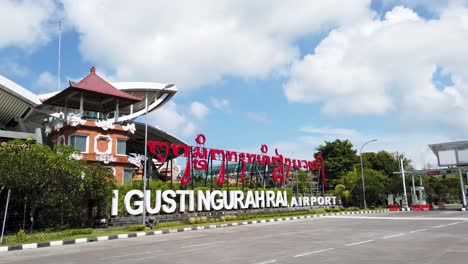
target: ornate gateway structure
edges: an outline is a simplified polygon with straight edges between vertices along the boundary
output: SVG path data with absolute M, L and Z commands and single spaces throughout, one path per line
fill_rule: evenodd
M 111 169 L 116 178 L 118 184 L 131 183 L 132 179 L 141 178 L 141 172 L 144 149 L 145 124 L 135 122 L 138 117 L 157 109 L 169 101 L 177 91 L 175 85 L 169 84 L 138 82 L 126 83 L 109 83 L 96 74 L 95 68 L 92 67 L 89 74 L 79 82 L 69 82 L 69 86 L 62 91 L 41 95 L 34 94 L 24 88 L 0 75 L 0 142 L 16 138 L 24 139 L 31 138 L 39 143 L 60 144 L 65 144 L 73 146 L 82 152 L 72 158 L 102 163 Z M 148 126 L 148 139 L 179 144 L 184 142 L 156 127 Z

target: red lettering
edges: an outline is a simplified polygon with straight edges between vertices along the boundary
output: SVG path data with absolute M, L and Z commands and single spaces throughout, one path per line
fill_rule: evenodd
M 165 162 L 167 157 L 168 157 L 169 151 L 169 146 L 167 142 L 151 141 L 151 140 L 146 144 L 148 144 L 148 148 L 150 153 L 156 156 L 157 161 L 163 163 Z M 164 155 L 160 153 L 159 152 L 160 149 L 165 149 L 165 153 Z
M 173 154 L 175 157 L 179 156 L 179 153 L 180 149 L 183 149 L 183 156 L 185 157 L 189 157 L 190 153 L 190 146 L 183 144 L 178 144 L 172 143 L 171 146 Z

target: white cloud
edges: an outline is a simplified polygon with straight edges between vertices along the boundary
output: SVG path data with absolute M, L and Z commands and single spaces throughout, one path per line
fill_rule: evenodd
M 247 112 L 246 114 L 248 118 L 254 121 L 262 123 L 269 123 L 270 121 L 266 113 L 264 112 Z
M 199 102 L 195 101 L 190 105 L 190 114 L 194 116 L 194 117 L 198 119 L 202 119 L 208 114 L 209 110 L 210 109 L 203 104 Z
M 34 48 L 47 42 L 49 39 L 52 28 L 52 22 L 56 16 L 54 15 L 57 11 L 56 7 L 53 0 L 36 1 L 32 0 L 17 1 L 11 0 L 0 0 L 0 25 L 2 25 L 0 28 L 0 48 L 11 46 L 15 46 L 25 48 Z
M 231 112 L 230 105 L 230 104 L 229 100 L 222 98 L 220 98 L 210 97 L 210 102 L 213 108 L 215 108 L 225 112 Z
M 439 14 L 448 6 L 450 2 L 453 2 L 457 1 L 461 3 L 461 1 L 466 1 L 464 0 L 382 0 L 382 5 L 387 8 L 398 5 L 400 5 L 414 9 L 416 8 L 423 9 L 431 13 L 432 14 Z
M 186 137 L 194 135 L 194 134 L 198 128 L 197 124 L 191 120 L 188 116 L 184 114 L 184 109 L 172 101 L 170 101 L 162 107 L 156 111 L 149 114 L 148 121 L 149 125 L 156 126 L 165 131 L 177 137 Z
M 41 73 L 35 82 L 35 90 L 37 90 L 37 88 L 43 88 L 43 90 L 48 91 L 53 91 L 57 90 L 57 76 L 55 76 L 49 72 L 47 71 Z
M 438 128 L 444 127 L 457 133 L 466 133 L 468 129 L 468 120 L 466 116 L 468 109 L 468 68 L 464 66 L 468 61 L 468 54 L 465 49 L 468 45 L 468 8 L 455 5 L 444 10 L 436 20 L 424 20 L 411 10 L 399 6 L 386 14 L 384 20 L 375 19 L 347 25 L 333 31 L 318 45 L 314 52 L 292 66 L 290 79 L 284 87 L 285 94 L 290 102 L 323 102 L 322 112 L 331 115 L 375 115 L 389 113 L 396 113 L 405 125 L 413 127 L 424 127 L 431 123 Z M 452 76 L 453 86 L 439 89 L 432 83 L 432 76 L 438 67 L 442 68 L 444 73 Z
M 69 22 L 80 34 L 80 49 L 85 60 L 115 71 L 116 79 L 175 82 L 181 89 L 193 88 L 218 81 L 224 76 L 264 78 L 290 64 L 300 52 L 293 42 L 305 35 L 362 18 L 371 14 L 368 8 L 370 0 L 343 1 L 339 0 L 318 1 L 302 0 L 291 3 L 282 0 L 258 1 L 203 0 L 199 1 L 140 1 L 136 4 L 130 1 L 81 1 L 63 0 L 64 8 Z
M 0 74 L 7 76 L 9 75 L 14 76 L 25 77 L 29 75 L 30 74 L 30 70 L 26 67 L 15 62 L 9 59 L 2 58 L 0 61 Z
M 338 135 L 349 136 L 358 134 L 358 131 L 352 129 L 338 128 L 319 128 L 308 126 L 299 129 L 299 131 L 307 133 L 320 134 Z
M 443 135 L 432 133 L 411 133 L 391 134 L 393 135 L 379 133 L 373 134 L 355 133 L 351 135 L 339 135 L 331 133 L 332 134 L 322 134 L 318 136 L 311 136 L 307 134 L 301 136 L 295 139 L 287 141 L 278 141 L 268 145 L 274 148 L 278 148 L 279 152 L 291 158 L 312 159 L 317 147 L 321 145 L 326 141 L 333 141 L 337 139 L 348 140 L 353 144 L 353 148 L 359 152 L 359 150 L 363 144 L 371 139 L 377 139 L 379 140 L 366 145 L 362 152 L 377 152 L 383 150 L 393 153 L 399 152 L 404 154 L 408 159 L 412 160 L 412 165 L 417 169 L 422 169 L 426 163 L 430 163 L 433 167 L 437 167 L 437 161 L 435 156 L 429 148 L 427 144 L 446 142 L 457 140 Z

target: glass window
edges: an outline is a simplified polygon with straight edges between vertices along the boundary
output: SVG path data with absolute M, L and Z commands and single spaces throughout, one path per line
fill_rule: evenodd
M 126 155 L 126 140 L 124 139 L 118 139 L 117 142 L 117 154 L 122 155 Z
M 134 169 L 127 169 L 129 168 L 125 169 L 124 168 L 123 184 L 126 185 L 131 185 L 132 183 L 133 176 L 135 171 Z
M 87 136 L 83 135 L 72 135 L 70 138 L 70 145 L 75 147 L 77 149 L 82 152 L 86 152 L 87 150 L 87 144 L 86 146 L 87 140 Z

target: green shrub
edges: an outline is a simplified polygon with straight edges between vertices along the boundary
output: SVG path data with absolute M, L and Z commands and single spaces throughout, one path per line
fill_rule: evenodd
M 226 215 L 225 217 L 225 221 L 232 221 L 237 219 L 237 215 Z
M 61 232 L 62 234 L 67 236 L 84 235 L 93 233 L 93 229 L 91 228 L 85 228 L 83 229 L 72 229 L 66 230 Z
M 173 222 L 160 222 L 158 226 L 158 228 L 164 229 L 165 228 L 177 227 L 183 225 L 184 223 L 185 222 L 175 221 Z
M 128 226 L 126 227 L 127 231 L 132 231 L 130 232 L 139 231 L 143 231 L 147 228 L 143 225 L 130 225 L 132 226 Z
M 30 237 L 26 233 L 23 229 L 20 229 L 13 237 L 12 242 L 19 243 L 23 243 L 29 240 Z
M 327 213 L 326 209 L 316 209 L 311 212 L 314 214 L 323 214 Z
M 191 217 L 187 219 L 187 223 L 190 224 L 196 224 L 197 222 L 197 218 L 193 217 Z

